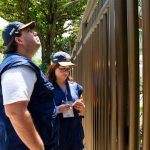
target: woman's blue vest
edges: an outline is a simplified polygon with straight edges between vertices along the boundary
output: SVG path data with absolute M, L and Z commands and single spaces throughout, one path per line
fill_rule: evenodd
M 82 124 L 82 120 L 83 116 L 79 115 L 79 111 L 78 111 L 75 109 L 73 109 L 74 113 L 74 117 L 68 118 L 63 118 L 63 115 L 61 114 L 57 115 L 59 132 L 59 149 L 62 150 L 82 150 L 84 147 L 83 143 L 84 133 Z M 79 99 L 83 91 L 83 90 L 82 86 L 81 86 L 75 82 L 66 81 L 67 93 L 66 93 L 59 87 L 57 83 L 53 83 L 54 87 L 55 87 L 54 92 L 54 97 L 56 105 L 58 106 L 62 104 L 64 104 L 68 102 L 72 102 L 72 103 Z M 66 100 L 67 98 L 67 101 Z
M 56 111 L 54 102 L 53 97 L 53 91 L 54 87 L 53 86 L 47 79 L 40 69 L 30 60 L 22 56 L 15 54 L 8 54 L 0 66 L 0 79 L 2 74 L 2 73 L 11 68 L 21 66 L 27 66 L 32 69 L 36 74 L 37 78 L 30 101 L 28 105 L 28 109 L 31 115 L 34 122 L 35 126 L 39 133 L 44 143 L 45 147 L 47 147 L 47 149 L 50 149 L 50 147 L 55 147 L 57 144 L 58 139 L 57 134 L 57 129 L 53 127 L 56 127 L 55 123 Z M 8 150 L 25 150 L 27 149 L 15 132 L 9 120 L 6 116 L 4 112 L 3 103 L 2 93 L 1 84 L 0 86 L 0 106 L 2 107 L 0 111 L 0 115 L 5 125 L 7 133 L 7 140 Z

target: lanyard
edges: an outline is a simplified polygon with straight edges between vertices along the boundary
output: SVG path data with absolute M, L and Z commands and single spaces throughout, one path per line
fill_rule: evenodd
M 65 87 L 65 92 L 64 90 L 65 94 L 65 99 L 67 104 L 68 104 L 68 100 L 67 96 L 68 92 L 67 91 L 67 87 Z

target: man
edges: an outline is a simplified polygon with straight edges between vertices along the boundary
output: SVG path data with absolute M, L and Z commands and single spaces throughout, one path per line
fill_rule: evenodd
M 31 60 L 33 56 L 39 48 L 41 44 L 39 38 L 37 34 L 33 29 L 35 27 L 35 23 L 31 22 L 27 24 L 24 24 L 20 22 L 12 22 L 7 25 L 2 34 L 3 39 L 5 44 L 7 48 L 5 52 L 7 54 L 6 57 L 0 66 L 1 92 L 1 96 L 0 101 L 4 100 L 3 101 L 4 108 L 6 116 L 3 116 L 3 122 L 5 123 L 7 134 L 7 143 L 8 150 L 28 150 L 26 149 L 35 150 L 54 150 L 57 144 L 57 131 L 54 124 L 55 123 L 56 111 L 55 106 L 53 100 L 53 87 L 42 72 Z

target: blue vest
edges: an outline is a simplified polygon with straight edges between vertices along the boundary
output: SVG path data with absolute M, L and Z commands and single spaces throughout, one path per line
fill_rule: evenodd
M 55 119 L 56 115 L 56 111 L 53 98 L 53 92 L 54 88 L 53 86 L 47 79 L 40 69 L 30 60 L 25 57 L 15 54 L 8 54 L 0 66 L 0 78 L 2 74 L 2 73 L 11 68 L 21 66 L 27 66 L 32 69 L 36 74 L 37 78 L 30 101 L 28 105 L 28 109 L 31 115 L 36 128 L 40 135 L 42 139 L 47 150 L 50 150 L 51 148 L 56 146 L 58 141 L 57 133 L 58 133 L 56 126 L 54 124 L 56 123 Z M 27 150 L 27 147 L 25 146 L 17 135 L 12 126 L 9 120 L 6 116 L 2 108 L 0 112 L 0 115 L 4 122 L 6 127 L 8 140 L 7 142 L 8 144 L 8 150 Z M 0 86 L 0 102 L 1 108 L 3 103 L 1 84 Z
M 59 149 L 64 150 L 81 150 L 84 148 L 83 143 L 84 133 L 82 124 L 82 120 L 83 116 L 80 116 L 78 111 L 75 109 L 73 109 L 74 113 L 74 117 L 68 118 L 63 118 L 63 116 L 64 115 L 60 114 L 57 116 L 59 127 Z M 83 90 L 82 86 L 74 82 L 66 81 L 67 93 L 67 94 L 59 87 L 57 83 L 54 83 L 54 97 L 56 105 L 58 106 L 62 104 L 65 104 L 68 101 L 74 102 L 79 99 L 81 94 L 82 94 Z M 66 100 L 67 98 L 67 101 Z
M 5 150 L 6 148 L 6 131 L 5 126 L 0 116 L 0 149 Z

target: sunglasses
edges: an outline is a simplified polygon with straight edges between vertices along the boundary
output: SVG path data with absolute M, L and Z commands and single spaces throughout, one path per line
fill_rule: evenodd
M 73 68 L 69 67 L 59 66 L 58 69 L 61 71 L 69 71 Z

